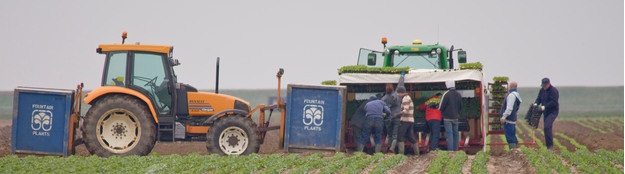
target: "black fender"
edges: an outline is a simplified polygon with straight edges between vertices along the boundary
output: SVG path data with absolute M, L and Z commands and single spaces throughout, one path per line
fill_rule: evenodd
M 249 113 L 247 111 L 238 109 L 232 109 L 228 110 L 224 110 L 217 113 L 202 122 L 202 125 L 208 126 L 212 126 L 217 119 L 225 115 L 238 115 L 245 116 Z

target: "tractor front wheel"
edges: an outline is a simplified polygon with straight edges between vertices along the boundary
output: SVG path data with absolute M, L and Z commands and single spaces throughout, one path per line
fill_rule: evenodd
M 245 155 L 253 153 L 258 153 L 260 146 L 260 135 L 255 122 L 251 119 L 240 116 L 232 115 L 217 120 L 210 129 L 207 134 L 207 149 L 210 153 L 214 153 L 222 155 Z
M 144 103 L 133 97 L 125 95 L 111 95 L 99 100 L 90 108 L 85 117 L 82 129 L 84 142 L 89 152 L 99 156 L 106 157 L 116 155 L 122 156 L 135 155 L 146 155 L 150 153 L 155 144 L 156 136 L 156 128 L 153 118 Z

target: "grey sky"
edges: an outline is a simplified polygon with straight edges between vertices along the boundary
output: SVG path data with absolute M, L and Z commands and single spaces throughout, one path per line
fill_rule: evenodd
M 181 82 L 188 83 L 200 89 L 214 89 L 216 57 L 221 57 L 221 69 L 220 88 L 237 89 L 262 88 L 276 88 L 275 73 L 279 67 L 285 68 L 284 83 L 317 84 L 324 80 L 338 80 L 336 68 L 356 63 L 359 47 L 381 50 L 380 38 L 386 36 L 390 45 L 409 44 L 417 38 L 426 44 L 437 43 L 467 50 L 468 62 L 479 61 L 484 65 L 485 80 L 491 81 L 492 76 L 505 75 L 518 82 L 520 87 L 538 87 L 542 77 L 550 77 L 554 86 L 622 86 L 624 82 L 623 0 L 580 1 L 545 1 L 541 0 L 519 1 L 350 1 L 306 1 L 302 2 L 269 0 L 259 1 L 235 1 L 8 1 L 0 5 L 0 48 L 0 90 L 11 90 L 18 86 L 61 88 L 74 88 L 77 83 L 84 82 L 87 90 L 100 86 L 104 57 L 95 53 L 97 45 L 103 43 L 121 43 L 121 31 L 128 31 L 128 43 L 162 44 L 174 46 L 174 56 L 183 63 L 175 69 Z

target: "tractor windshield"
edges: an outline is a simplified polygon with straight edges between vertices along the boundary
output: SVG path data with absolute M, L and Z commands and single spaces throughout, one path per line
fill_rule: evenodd
M 391 65 L 394 67 L 409 67 L 412 69 L 440 69 L 440 62 L 439 55 L 432 55 L 428 53 L 430 52 L 410 52 L 406 53 L 401 53 L 392 55 L 391 61 L 392 59 Z

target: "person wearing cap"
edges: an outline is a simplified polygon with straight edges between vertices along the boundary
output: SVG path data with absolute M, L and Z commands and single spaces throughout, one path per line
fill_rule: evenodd
M 415 138 L 414 129 L 414 106 L 413 102 L 411 98 L 408 94 L 404 86 L 399 86 L 397 89 L 398 96 L 402 99 L 401 108 L 400 115 L 401 113 L 400 122 L 398 137 L 398 141 L 397 145 L 399 154 L 404 154 L 405 150 L 405 141 L 406 139 L 412 143 L 412 147 L 416 155 L 420 154 L 419 153 L 419 148 L 418 143 Z
M 447 151 L 458 151 L 459 136 L 458 127 L 459 123 L 458 121 L 459 115 L 462 105 L 462 98 L 459 92 L 455 88 L 455 81 L 446 81 L 446 85 L 448 89 L 443 95 L 439 106 L 439 110 L 441 111 L 443 118 L 446 135 L 447 147 Z
M 428 104 L 430 100 L 434 100 L 439 99 L 442 94 L 440 93 L 436 93 L 429 98 L 424 103 L 420 105 L 418 109 L 423 112 L 425 112 L 425 119 L 426 119 L 430 134 L 430 138 L 429 140 L 430 146 L 428 150 L 433 151 L 437 149 L 440 135 L 440 129 L 442 118 L 441 112 L 438 108 L 439 103 L 432 103 Z
M 509 82 L 508 89 L 508 94 L 504 100 L 502 107 L 499 113 L 501 116 L 500 120 L 503 125 L 505 137 L 510 149 L 515 151 L 518 147 L 518 141 L 516 137 L 516 127 L 517 113 L 522 102 L 520 95 L 517 91 L 517 82 Z
M 383 120 L 384 114 L 389 115 L 391 114 L 390 108 L 386 104 L 386 103 L 380 100 L 376 99 L 365 104 L 365 115 L 367 122 L 363 129 L 359 147 L 357 147 L 357 151 L 363 151 L 364 145 L 369 139 L 369 135 L 374 134 L 375 152 L 377 153 L 381 151 L 381 137 L 383 126 Z
M 552 149 L 553 145 L 553 134 L 552 130 L 554 122 L 559 113 L 559 105 L 558 101 L 559 97 L 559 93 L 557 89 L 551 84 L 549 78 L 543 78 L 541 82 L 541 88 L 535 101 L 533 105 L 538 105 L 543 112 L 544 118 L 543 117 L 544 129 L 545 141 L 547 149 Z
M 358 107 L 356 111 L 352 116 L 349 121 L 350 127 L 352 130 L 354 141 L 356 144 L 357 149 L 361 148 L 364 149 L 364 144 L 361 144 L 362 132 L 363 128 L 365 125 L 366 119 L 365 115 L 366 117 L 365 105 L 369 102 L 374 100 L 378 100 L 376 96 L 371 96 L 368 100 L 364 102 Z
M 391 114 L 385 118 L 384 125 L 386 129 L 386 144 L 390 144 L 389 149 L 393 154 L 395 152 L 395 148 L 397 141 L 397 136 L 400 123 L 401 111 L 401 105 L 402 99 L 397 95 L 397 91 L 393 89 L 393 85 L 389 83 L 386 86 L 386 93 L 381 100 L 385 102 L 389 106 L 391 110 Z M 397 87 L 404 87 L 404 77 L 405 75 L 403 71 L 400 76 L 399 81 Z

